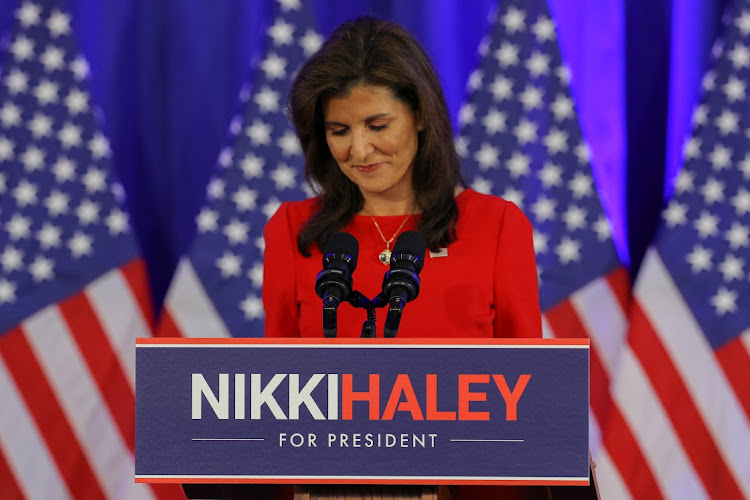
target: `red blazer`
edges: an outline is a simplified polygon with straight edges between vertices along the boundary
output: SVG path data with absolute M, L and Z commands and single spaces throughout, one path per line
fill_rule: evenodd
M 530 222 L 515 205 L 498 197 L 486 195 L 467 189 L 457 196 L 458 213 L 457 238 L 442 256 L 427 253 L 421 276 L 420 296 L 405 306 L 399 330 L 399 337 L 483 338 L 494 337 L 541 337 L 541 317 L 538 298 L 538 285 Z M 322 254 L 315 244 L 310 247 L 311 257 L 304 257 L 297 248 L 296 235 L 315 210 L 315 199 L 284 203 L 265 226 L 265 242 L 263 299 L 266 317 L 265 336 L 296 337 L 322 337 L 321 301 L 313 288 L 317 274 L 322 268 Z M 373 299 L 381 290 L 384 273 L 389 269 L 380 262 L 379 255 L 385 245 L 371 218 L 357 215 L 344 230 L 357 237 L 360 247 L 357 269 L 353 273 L 353 288 Z M 338 337 L 359 337 L 366 313 L 345 303 L 338 308 Z M 375 217 L 385 237 L 390 239 L 406 216 Z M 400 231 L 417 229 L 417 216 L 411 216 Z M 380 309 L 378 317 L 378 336 L 382 336 L 385 309 Z

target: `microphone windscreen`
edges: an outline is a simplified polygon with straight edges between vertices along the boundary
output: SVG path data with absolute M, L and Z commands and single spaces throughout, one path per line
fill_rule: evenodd
M 393 254 L 410 254 L 418 257 L 420 262 L 424 262 L 426 250 L 426 241 L 421 233 L 417 231 L 406 231 L 401 234 L 396 241 L 393 251 Z
M 357 239 L 351 234 L 344 232 L 337 232 L 331 236 L 325 246 L 324 257 L 327 255 L 332 253 L 349 255 L 352 259 L 351 266 L 351 272 L 356 268 L 358 256 L 359 247 Z

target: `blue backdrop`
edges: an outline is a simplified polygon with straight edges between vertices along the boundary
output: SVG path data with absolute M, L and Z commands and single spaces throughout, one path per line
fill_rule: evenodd
M 112 144 L 114 165 L 127 193 L 127 204 L 150 271 L 157 307 L 162 300 L 178 258 L 189 245 L 194 233 L 194 219 L 204 199 L 205 187 L 213 171 L 220 148 L 224 145 L 230 120 L 238 110 L 238 93 L 262 54 L 264 33 L 274 11 L 274 0 L 225 0 L 218 2 L 131 0 L 62 0 L 73 17 L 73 27 L 81 49 L 90 62 L 93 99 L 101 111 L 101 123 Z M 590 147 L 596 180 L 623 259 L 636 271 L 658 221 L 659 211 L 680 167 L 682 143 L 690 130 L 690 118 L 700 91 L 700 81 L 709 61 L 711 45 L 719 33 L 721 15 L 729 0 L 549 0 L 551 13 L 556 22 L 564 61 L 571 70 L 573 91 L 585 139 Z M 452 116 L 456 127 L 467 80 L 477 61 L 477 45 L 489 27 L 488 17 L 500 0 L 311 0 L 320 32 L 327 36 L 339 22 L 367 13 L 394 20 L 408 27 L 427 48 L 441 77 Z M 3 53 L 13 28 L 13 12 L 21 0 L 4 0 L 0 9 L 0 49 Z

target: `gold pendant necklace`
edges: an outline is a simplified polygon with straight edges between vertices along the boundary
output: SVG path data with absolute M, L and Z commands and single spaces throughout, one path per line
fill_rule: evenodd
M 377 222 L 373 216 L 369 216 L 373 222 L 380 236 L 385 244 L 385 248 L 379 255 L 379 259 L 381 263 L 387 266 L 389 265 L 392 252 L 390 249 L 390 245 L 399 233 L 405 224 L 407 220 L 411 217 L 410 213 L 402 222 L 394 234 L 387 241 L 384 235 Z

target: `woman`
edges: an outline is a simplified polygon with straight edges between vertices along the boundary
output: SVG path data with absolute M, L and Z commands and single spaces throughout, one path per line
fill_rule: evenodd
M 290 114 L 305 154 L 306 177 L 321 193 L 315 199 L 283 204 L 267 224 L 263 294 L 267 336 L 322 337 L 322 302 L 315 292 L 316 275 L 322 268 L 322 250 L 331 235 L 341 230 L 353 234 L 359 242 L 358 266 L 353 274 L 354 289 L 373 299 L 381 290 L 389 253 L 400 232 L 418 230 L 425 238 L 429 250 L 424 263 L 419 296 L 404 308 L 398 337 L 486 338 L 491 337 L 542 337 L 531 223 L 514 204 L 465 188 L 453 140 L 451 124 L 439 80 L 421 45 L 404 29 L 393 23 L 366 17 L 341 25 L 299 71 L 290 93 Z M 453 490 L 454 498 L 548 498 L 544 488 L 507 487 L 498 489 L 467 486 Z M 359 336 L 366 312 L 344 303 L 338 308 L 338 336 Z M 382 314 L 377 336 L 383 335 Z
M 422 47 L 406 30 L 390 22 L 364 17 L 338 27 L 317 53 L 301 67 L 290 92 L 290 114 L 304 152 L 307 179 L 320 190 L 315 199 L 283 204 L 265 227 L 266 248 L 263 293 L 267 336 L 322 336 L 321 300 L 315 293 L 315 278 L 321 267 L 322 250 L 331 234 L 343 230 L 356 236 L 360 246 L 358 264 L 353 276 L 353 287 L 371 299 L 380 292 L 390 252 L 399 233 L 416 229 L 425 237 L 429 251 L 421 275 L 421 294 L 404 309 L 398 335 L 402 337 L 541 337 L 541 325 L 531 223 L 514 204 L 464 188 L 447 108 L 437 75 Z M 366 312 L 343 303 L 338 310 L 338 336 L 359 336 Z M 382 336 L 382 314 L 377 335 Z

